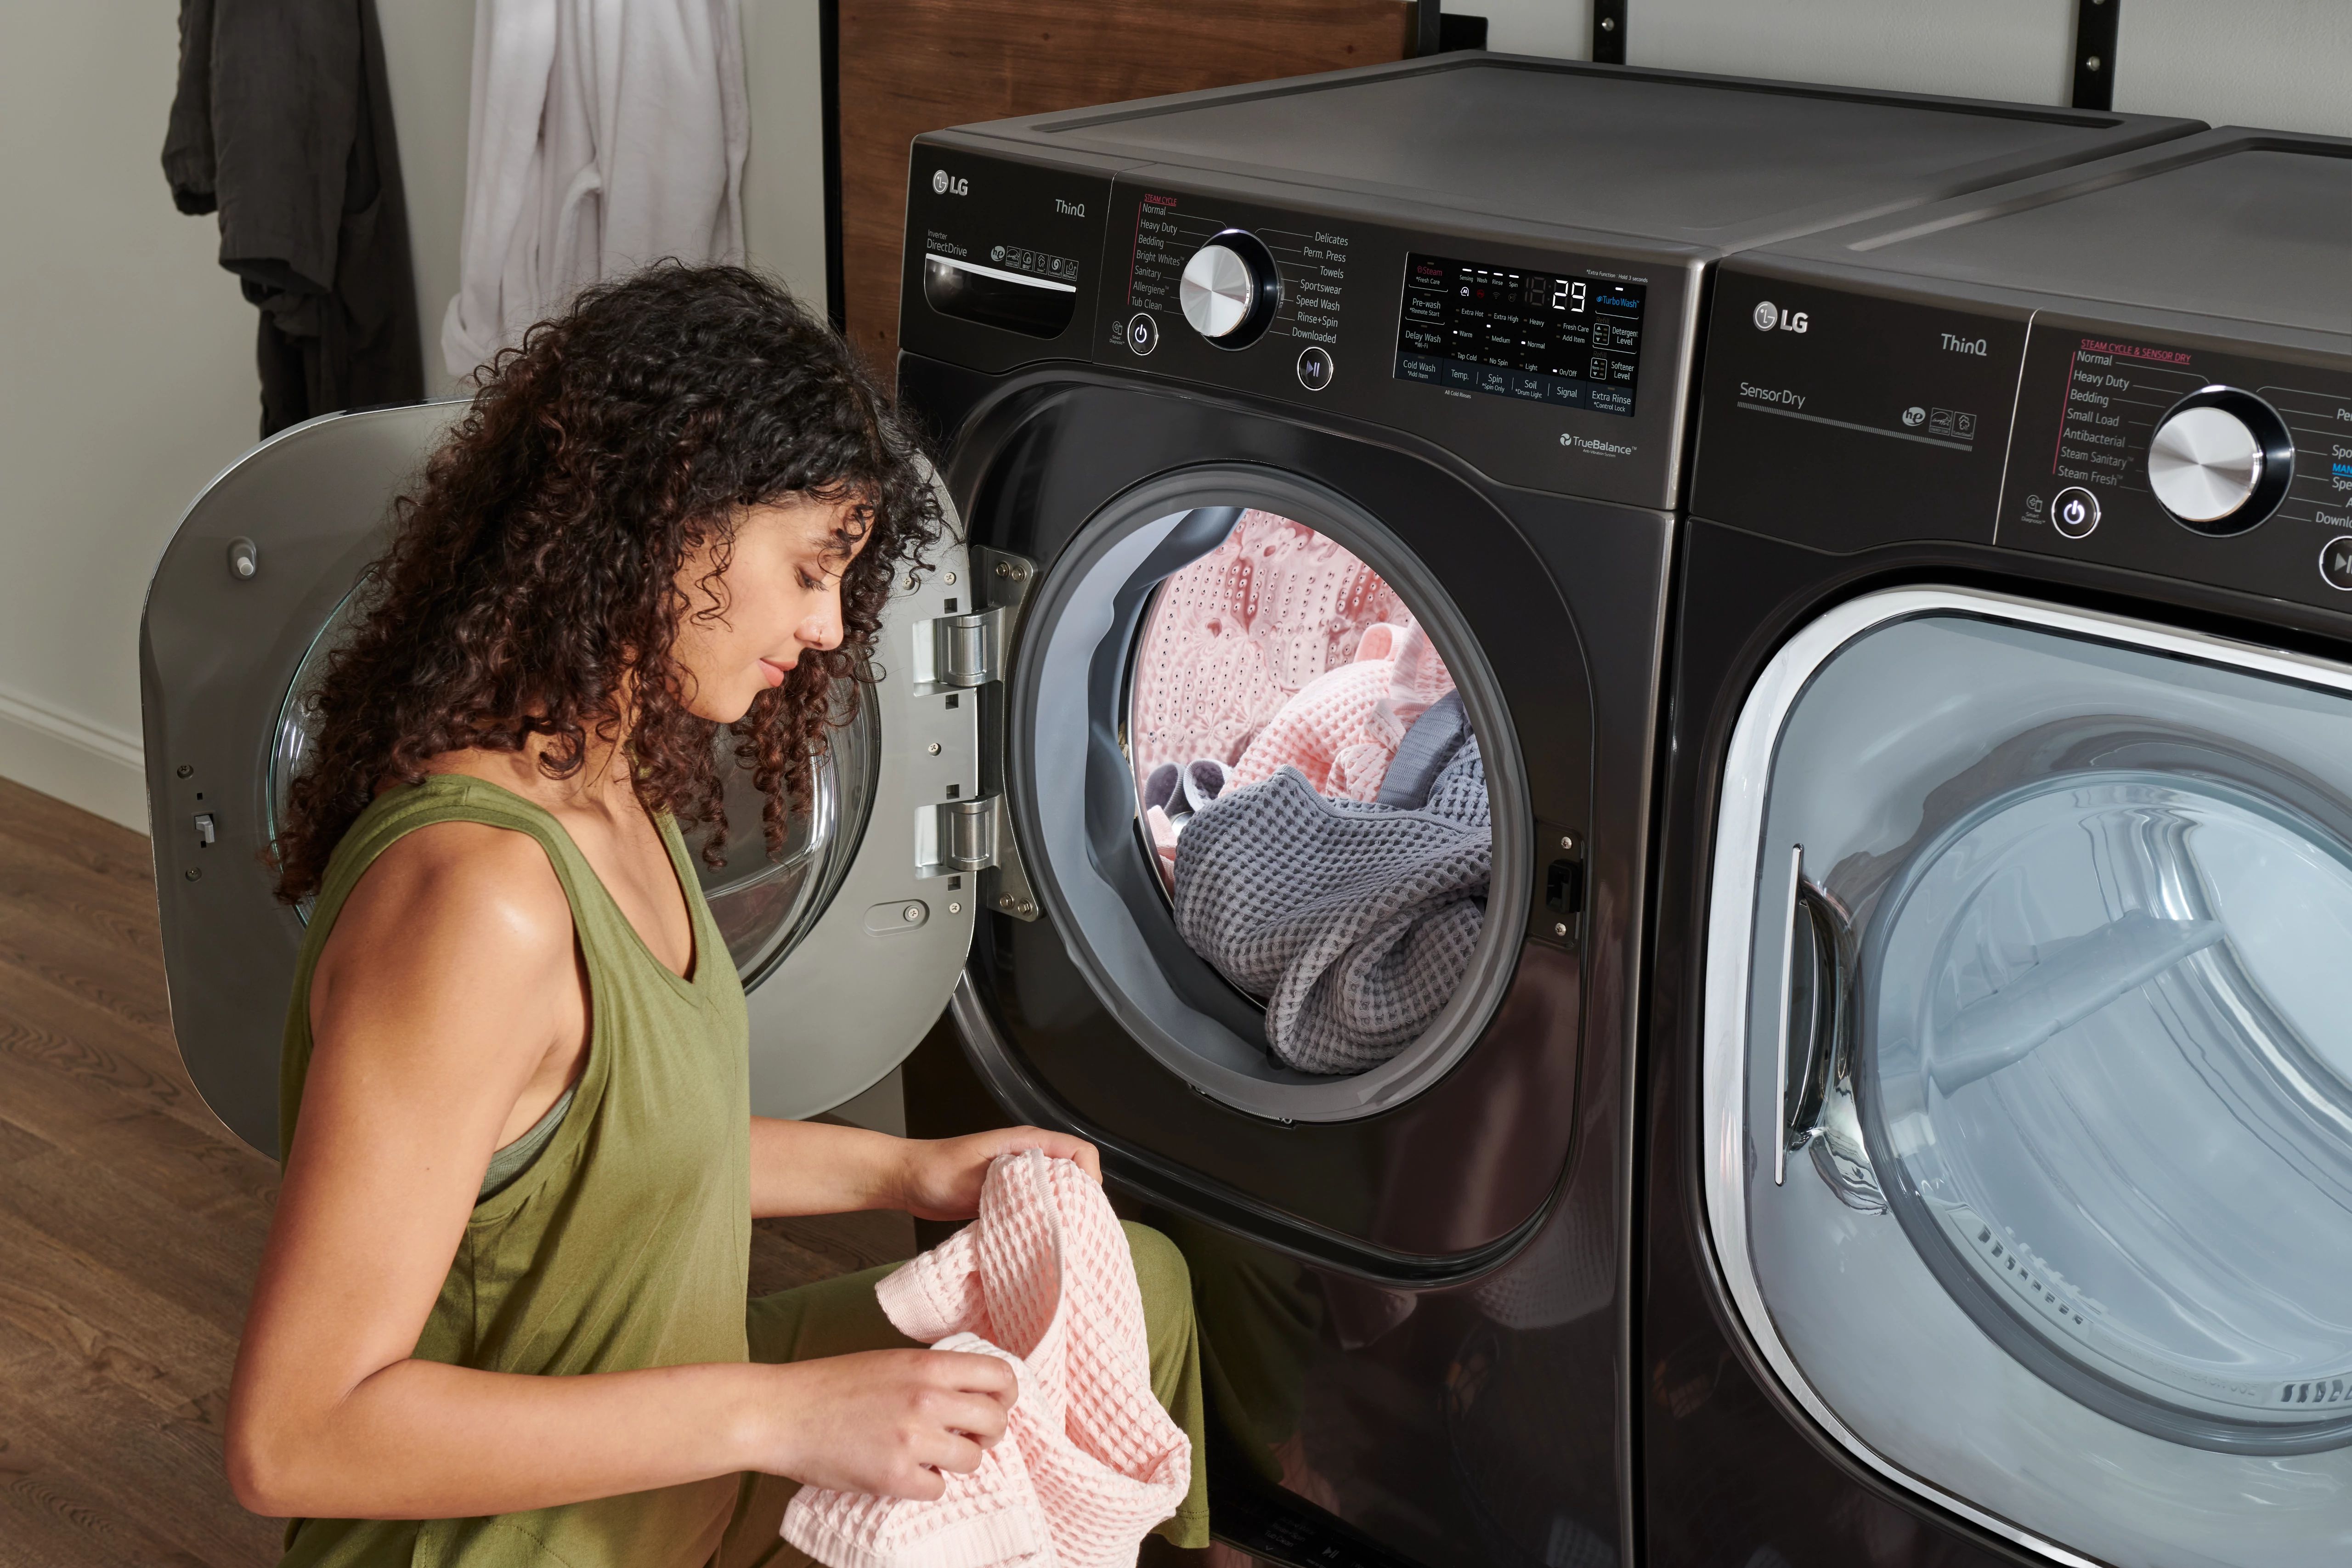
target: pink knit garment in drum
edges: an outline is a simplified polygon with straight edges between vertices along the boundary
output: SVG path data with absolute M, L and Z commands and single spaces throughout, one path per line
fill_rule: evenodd
M 1020 1387 L 1003 1437 L 971 1475 L 946 1474 L 944 1496 L 927 1501 L 803 1488 L 786 1508 L 783 1538 L 834 1568 L 1129 1568 L 1149 1530 L 1175 1512 L 1191 1485 L 1191 1442 L 1154 1397 L 1141 1298 L 1126 1237 L 1099 1185 L 1075 1163 L 1032 1151 L 998 1156 L 987 1174 L 975 1223 L 879 1282 L 877 1295 L 887 1315 L 903 1333 L 943 1350 L 995 1355 L 1013 1367 Z
M 1316 678 L 1356 657 L 1360 639 L 1368 626 L 1406 618 L 1403 604 L 1371 568 L 1337 542 L 1307 526 L 1267 512 L 1249 510 L 1218 548 L 1171 575 L 1159 591 L 1141 637 L 1134 674 L 1129 740 L 1139 784 L 1161 762 L 1186 763 L 1202 756 L 1234 763 L 1274 711 Z

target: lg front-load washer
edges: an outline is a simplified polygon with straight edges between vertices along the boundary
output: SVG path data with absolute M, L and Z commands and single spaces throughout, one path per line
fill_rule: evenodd
M 1652 1053 L 1643 1414 L 1651 1562 L 1658 1564 L 2054 1562 L 2131 1568 L 2312 1568 L 2352 1556 L 2352 143 L 2229 129 L 1743 258 L 1718 274 L 1676 633 Z
M 1698 324 L 1715 263 L 1741 248 L 2179 136 L 2185 123 L 1471 55 L 925 136 L 913 150 L 898 383 L 937 437 L 960 537 L 893 602 L 856 724 L 835 742 L 779 862 L 744 841 L 705 882 L 751 994 L 754 1109 L 805 1115 L 874 1083 L 950 1007 L 991 1107 L 1095 1139 L 1118 1194 L 1178 1237 L 1193 1269 L 1216 1441 L 1209 1460 L 1218 1531 L 1262 1555 L 1297 1562 L 1603 1564 L 1633 1558 L 1631 1121 L 1662 643 Z M 175 1026 L 198 1089 L 248 1141 L 271 1148 L 277 1042 L 302 914 L 273 904 L 260 857 L 308 739 L 308 695 L 357 574 L 450 409 L 432 405 L 322 419 L 256 449 L 200 498 L 157 570 L 142 649 L 155 843 Z
M 1090 1136 L 1121 1192 L 1180 1239 L 1194 1269 L 1215 1431 L 1212 1503 L 1221 1534 L 1275 1559 L 1591 1565 L 1633 1560 L 1628 1104 L 1641 975 L 1660 656 L 1697 329 L 1715 262 L 1742 247 L 2176 136 L 2182 123 L 1471 55 L 961 129 L 914 144 L 900 313 L 900 394 L 942 441 L 945 479 L 970 533 L 986 666 L 978 794 L 1001 806 L 972 956 L 952 1008 L 968 1062 L 1004 1112 Z M 1419 914 L 1450 873 L 1361 847 L 1391 791 L 1358 768 L 1374 729 L 1411 720 L 1395 767 L 1424 742 L 1416 703 L 1446 688 L 1480 754 L 1492 868 L 1450 937 Z

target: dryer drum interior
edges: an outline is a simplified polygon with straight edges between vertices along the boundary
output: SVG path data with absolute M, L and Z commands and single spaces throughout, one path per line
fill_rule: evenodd
M 1732 758 L 1762 763 L 1755 805 L 1727 807 L 1724 834 L 1747 886 L 1717 882 L 1717 936 L 1738 899 L 1752 912 L 1743 1030 L 1711 1024 L 1711 1058 L 1758 1151 L 1742 1176 L 1717 1172 L 1717 1238 L 1769 1353 L 1823 1419 L 1867 1452 L 2045 1537 L 2111 1562 L 2160 1561 L 2204 1537 L 2212 1562 L 2252 1562 L 2221 1500 L 2269 1499 L 2283 1563 L 2314 1514 L 2315 1478 L 2352 1480 L 2352 672 L 2146 626 L 1965 594 L 1926 590 L 1875 598 L 1943 605 L 1870 624 L 1871 600 L 1843 607 L 1792 641 L 1752 696 Z M 2127 1515 L 2049 1482 L 2079 1453 L 2107 1454 L 2145 1501 Z
M 1265 1116 L 1314 1121 L 1362 1113 L 1367 1080 L 1432 1076 L 1469 1046 L 1507 981 L 1514 920 L 1486 918 L 1498 864 L 1496 827 L 1524 791 L 1512 749 L 1492 750 L 1502 705 L 1490 671 L 1438 584 L 1379 522 L 1333 496 L 1279 510 L 1241 504 L 1171 506 L 1156 492 L 1106 510 L 1063 552 L 1027 613 L 1015 658 L 1007 775 L 1028 870 L 1095 992 L 1151 1055 L 1212 1097 Z

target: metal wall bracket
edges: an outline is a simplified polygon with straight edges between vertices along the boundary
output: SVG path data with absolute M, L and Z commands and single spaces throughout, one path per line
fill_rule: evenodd
M 1595 63 L 1626 64 L 1627 0 L 1593 0 L 1591 58 Z
M 2071 106 L 2079 109 L 2111 111 L 2114 101 L 2115 59 L 2122 0 L 2077 0 Z

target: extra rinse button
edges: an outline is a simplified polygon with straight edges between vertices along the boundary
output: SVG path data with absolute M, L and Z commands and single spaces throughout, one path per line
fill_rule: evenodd
M 1334 361 L 1329 353 L 1320 346 L 1310 346 L 1302 352 L 1297 359 L 1297 373 L 1301 384 L 1309 391 L 1318 392 L 1328 387 L 1335 373 Z
M 1139 312 L 1129 322 L 1126 331 L 1127 344 L 1134 353 L 1139 356 L 1150 355 L 1157 346 L 1160 336 L 1155 318 L 1150 312 Z
M 2084 489 L 2074 487 L 2060 491 L 2054 499 L 2051 514 L 2053 524 L 2061 534 L 2071 539 L 2081 539 L 2089 535 L 2097 526 L 2100 520 L 2100 508 L 2096 498 Z

